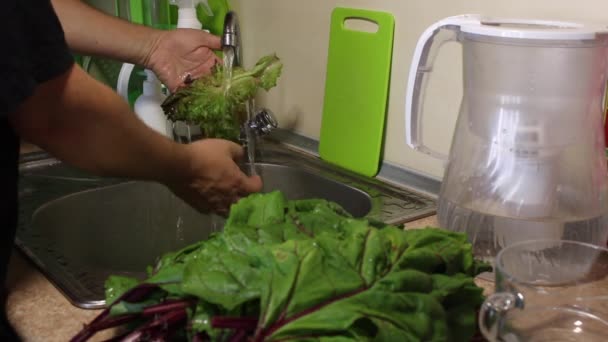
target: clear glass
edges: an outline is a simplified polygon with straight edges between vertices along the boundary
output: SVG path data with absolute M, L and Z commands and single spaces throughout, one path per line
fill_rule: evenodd
M 479 322 L 482 333 L 489 341 L 584 341 L 588 342 L 605 341 L 608 336 L 608 249 L 601 247 L 573 241 L 557 240 L 532 240 L 511 245 L 500 252 L 496 258 L 495 276 L 496 282 L 496 293 L 487 298 L 480 311 Z
M 516 242 L 534 239 L 567 239 L 605 245 L 608 238 L 607 211 L 608 180 L 604 150 L 603 102 L 607 73 L 607 40 L 602 36 L 592 41 L 547 41 L 489 37 L 459 33 L 458 40 L 463 44 L 463 97 L 439 199 L 438 218 L 442 228 L 466 233 L 473 244 L 475 255 L 492 262 L 500 249 Z

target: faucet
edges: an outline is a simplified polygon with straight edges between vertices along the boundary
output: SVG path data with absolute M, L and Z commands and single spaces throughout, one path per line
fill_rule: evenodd
M 278 127 L 278 123 L 275 116 L 272 111 L 266 108 L 260 108 L 256 109 L 255 113 L 252 118 L 248 119 L 248 121 L 244 124 L 257 136 L 263 136 L 269 134 L 273 130 Z
M 246 135 L 247 131 L 252 132 L 258 137 L 263 136 L 268 134 L 278 126 L 276 118 L 271 110 L 264 108 L 253 108 L 253 111 L 241 127 L 241 139 L 246 146 Z M 230 11 L 225 15 L 223 33 L 221 39 L 222 47 L 225 52 L 228 47 L 234 52 L 234 59 L 233 66 L 242 66 L 242 59 L 241 36 L 239 21 L 237 15 L 234 11 Z
M 239 23 L 237 14 L 233 11 L 229 11 L 225 16 L 224 23 L 223 34 L 221 40 L 222 46 L 224 50 L 228 47 L 233 49 L 234 54 L 234 66 L 242 66 L 241 43 L 241 38 Z

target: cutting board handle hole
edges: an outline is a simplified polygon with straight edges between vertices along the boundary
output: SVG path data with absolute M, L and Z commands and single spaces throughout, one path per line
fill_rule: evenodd
M 347 17 L 344 21 L 343 25 L 345 29 L 355 31 L 359 31 L 371 33 L 376 33 L 379 29 L 378 23 L 372 20 L 366 18 L 352 17 Z

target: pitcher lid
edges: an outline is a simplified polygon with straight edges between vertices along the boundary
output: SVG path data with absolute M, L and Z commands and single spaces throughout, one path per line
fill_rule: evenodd
M 494 18 L 475 15 L 464 15 L 459 17 L 463 20 L 459 28 L 463 32 L 480 35 L 507 38 L 532 39 L 553 40 L 591 40 L 596 39 L 598 35 L 608 34 L 608 25 L 598 25 L 561 21 L 557 21 L 526 19 Z

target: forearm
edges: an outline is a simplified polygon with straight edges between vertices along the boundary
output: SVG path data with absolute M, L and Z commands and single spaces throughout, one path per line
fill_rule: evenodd
M 148 55 L 157 41 L 161 31 L 140 25 L 134 24 L 116 17 L 111 16 L 93 8 L 79 0 L 51 0 L 62 25 L 68 45 L 74 51 L 88 55 L 97 55 L 135 64 L 146 65 L 150 56 Z
M 170 183 L 188 171 L 188 159 L 185 153 L 185 145 L 178 144 L 148 128 L 139 120 L 124 101 L 110 89 L 92 79 L 75 65 L 69 71 L 57 78 L 39 85 L 34 93 L 11 117 L 14 128 L 25 139 L 36 144 L 58 158 L 77 167 L 102 175 L 143 179 Z

